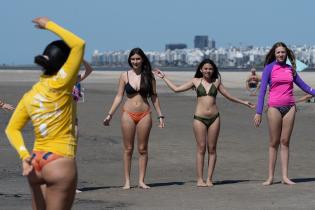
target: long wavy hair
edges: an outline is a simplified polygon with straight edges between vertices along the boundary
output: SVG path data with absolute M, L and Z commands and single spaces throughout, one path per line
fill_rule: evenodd
M 130 51 L 128 59 L 128 63 L 131 68 L 133 67 L 131 61 L 131 57 L 136 54 L 140 56 L 142 59 L 141 72 L 140 91 L 140 95 L 143 97 L 150 97 L 155 94 L 154 93 L 153 90 L 153 86 L 152 81 L 155 80 L 154 76 L 152 72 L 152 68 L 150 62 L 148 58 L 145 54 L 142 49 L 138 48 L 135 48 Z
M 216 79 L 220 78 L 220 74 L 216 65 L 211 59 L 204 59 L 198 66 L 196 70 L 195 75 L 194 77 L 197 78 L 202 78 L 203 76 L 202 72 L 201 71 L 202 67 L 206 64 L 210 64 L 213 68 L 213 72 L 210 79 L 213 83 Z
M 287 58 L 285 59 L 289 59 L 292 65 L 293 74 L 295 77 L 296 73 L 296 59 L 294 54 L 292 50 L 288 48 L 286 44 L 282 42 L 276 42 L 272 47 L 267 54 L 265 59 L 264 66 L 265 66 L 271 63 L 276 60 L 275 53 L 276 48 L 280 47 L 284 47 L 286 51 L 287 55 Z

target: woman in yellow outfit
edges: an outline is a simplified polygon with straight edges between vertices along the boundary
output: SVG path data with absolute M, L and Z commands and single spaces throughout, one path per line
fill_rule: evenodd
M 35 62 L 43 67 L 43 74 L 38 82 L 33 86 L 31 90 L 25 93 L 15 110 L 6 129 L 6 133 L 10 142 L 17 151 L 22 161 L 23 175 L 27 176 L 31 189 L 33 201 L 33 209 L 71 209 L 74 199 L 77 180 L 77 170 L 75 158 L 77 143 L 74 133 L 75 111 L 73 107 L 72 89 L 77 79 L 77 75 L 81 64 L 84 51 L 85 42 L 75 35 L 45 17 L 40 17 L 33 20 L 37 28 L 42 29 L 46 29 L 54 33 L 63 40 L 53 42 L 47 46 L 43 54 L 35 57 Z M 21 131 L 29 119 L 31 120 L 34 128 L 35 140 L 34 147 L 31 155 L 25 146 Z

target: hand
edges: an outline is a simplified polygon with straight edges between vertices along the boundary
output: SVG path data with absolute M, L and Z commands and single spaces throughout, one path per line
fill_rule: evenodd
M 2 107 L 5 111 L 6 110 L 11 111 L 15 109 L 16 108 L 11 105 L 6 103 L 4 103 Z
M 153 73 L 158 77 L 162 79 L 166 76 L 165 75 L 160 69 L 156 68 L 153 70 Z
M 26 158 L 22 161 L 23 172 L 22 173 L 23 176 L 28 176 L 33 169 L 33 167 L 31 163 L 31 157 L 28 157 Z
M 46 25 L 48 21 L 51 21 L 46 17 L 38 17 L 34 19 L 33 18 L 32 22 L 35 23 L 35 27 L 41 29 L 46 29 Z
M 157 127 L 162 128 L 166 127 L 165 126 L 165 122 L 164 118 L 159 118 L 159 126 Z
M 112 118 L 112 115 L 108 114 L 107 116 L 103 121 L 103 125 L 105 126 L 109 126 L 110 124 L 109 123 Z
M 248 101 L 245 101 L 245 105 L 252 109 L 253 109 L 257 106 L 256 105 Z
M 255 127 L 259 127 L 259 126 L 261 122 L 261 114 L 255 114 L 254 119 L 254 123 Z

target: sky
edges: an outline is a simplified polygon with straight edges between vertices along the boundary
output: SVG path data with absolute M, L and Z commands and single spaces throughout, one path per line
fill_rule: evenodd
M 194 35 L 207 35 L 215 40 L 217 47 L 240 46 L 252 45 L 257 46 L 272 46 L 275 41 L 283 41 L 289 45 L 315 45 L 315 29 L 314 25 L 315 15 L 315 1 L 305 0 L 294 1 L 286 0 L 160 0 L 55 0 L 48 1 L 41 0 L 2 0 L 1 4 L 0 21 L 1 30 L 0 35 L 0 64 L 17 65 L 32 64 L 35 55 L 41 54 L 46 45 L 59 37 L 47 31 L 35 29 L 31 21 L 34 17 L 46 16 L 55 22 L 78 35 L 86 41 L 85 59 L 90 61 L 94 50 L 104 51 L 125 50 L 140 47 L 145 51 L 164 51 L 165 44 L 174 43 L 186 43 L 189 48 L 193 48 Z

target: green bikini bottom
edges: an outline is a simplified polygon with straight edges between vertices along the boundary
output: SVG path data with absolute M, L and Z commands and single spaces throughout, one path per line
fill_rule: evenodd
M 195 115 L 194 114 L 194 119 L 199 121 L 203 123 L 208 129 L 212 124 L 219 116 L 220 115 L 219 112 L 217 113 L 211 117 L 210 118 L 208 117 L 202 117 Z

